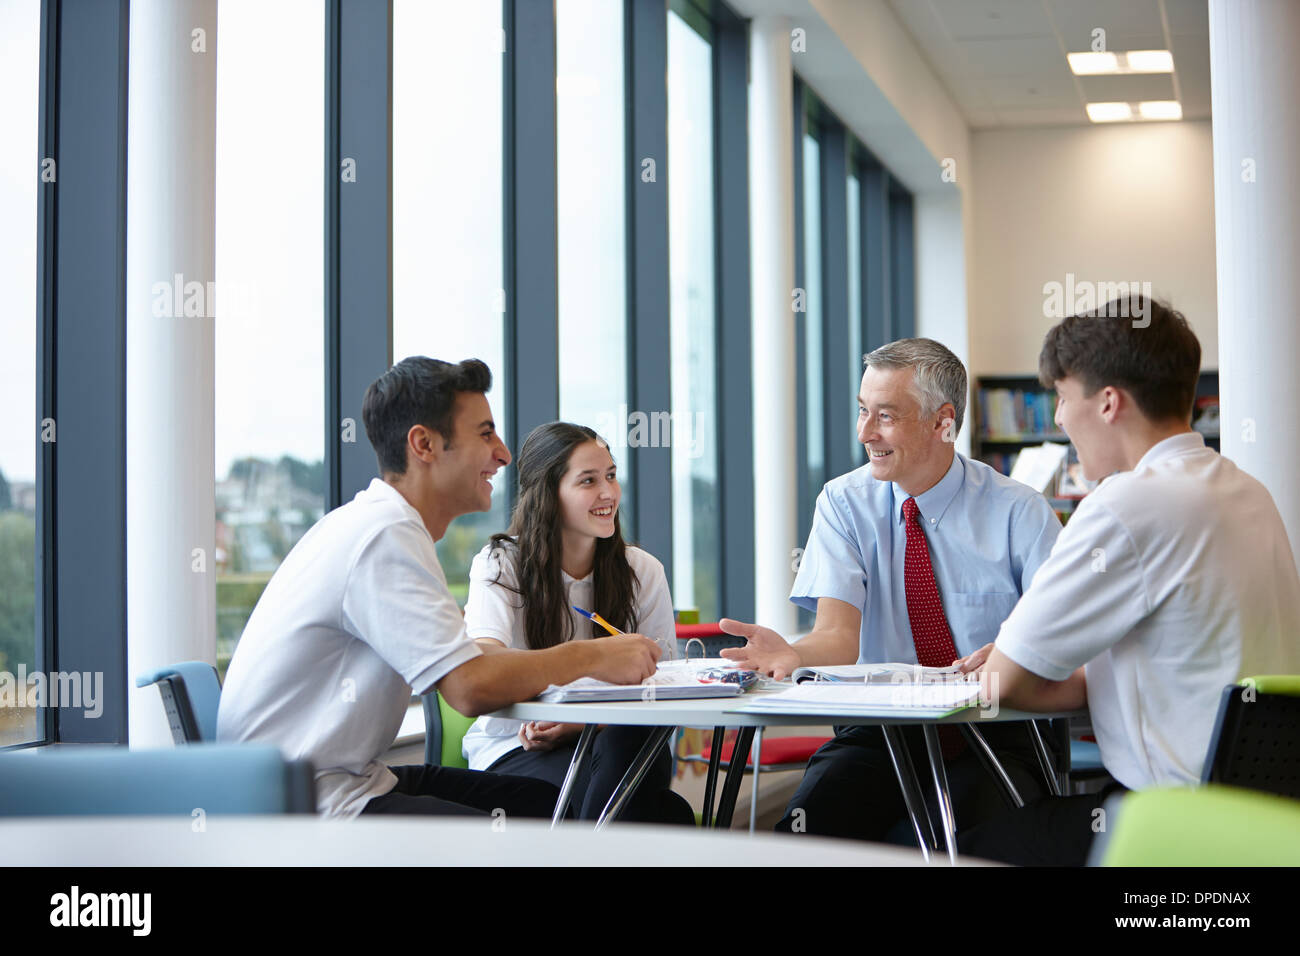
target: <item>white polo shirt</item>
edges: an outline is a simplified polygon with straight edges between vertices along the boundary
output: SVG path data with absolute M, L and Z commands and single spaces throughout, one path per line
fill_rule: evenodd
M 525 616 L 520 595 L 510 589 L 518 587 L 513 552 L 499 548 L 494 551 L 489 544 L 474 558 L 470 572 L 470 583 L 465 619 L 470 638 L 491 638 L 511 648 L 526 649 Z M 675 623 L 671 597 L 662 562 L 637 547 L 626 547 L 626 558 L 637 579 L 633 604 L 636 614 L 636 631 L 656 641 L 663 651 L 663 661 L 675 657 Z M 517 737 L 522 721 L 493 717 L 479 717 L 464 737 L 462 751 L 471 769 L 484 770 L 521 745 Z M 569 603 L 593 611 L 594 575 L 576 579 L 561 571 Z M 574 639 L 585 640 L 593 637 L 591 621 L 571 611 Z
M 1034 580 L 1000 630 L 995 646 L 1019 665 L 1049 680 L 1062 680 L 1085 664 L 1088 704 L 1103 763 L 1118 781 L 1130 789 L 1199 782 L 1222 688 L 1250 674 L 1295 673 L 1300 667 L 1300 582 L 1285 528 L 1272 498 L 1261 483 L 1206 446 L 1199 433 L 1185 433 L 1163 440 L 1148 450 L 1132 471 L 1110 476 L 1078 506 Z
M 288 759 L 310 760 L 315 769 L 318 810 L 326 816 L 350 817 L 359 814 L 368 800 L 393 790 L 397 778 L 378 759 L 394 742 L 414 690 L 423 694 L 454 668 L 482 654 L 466 634 L 462 614 L 448 589 L 431 536 L 415 508 L 393 487 L 377 478 L 351 501 L 326 515 L 302 537 L 275 572 L 252 613 L 234 654 L 221 696 L 217 732 L 219 742 L 254 741 L 276 744 Z

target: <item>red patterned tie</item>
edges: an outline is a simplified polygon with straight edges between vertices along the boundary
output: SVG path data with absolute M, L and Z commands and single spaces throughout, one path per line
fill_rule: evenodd
M 949 667 L 958 657 L 937 587 L 926 539 L 918 518 L 919 510 L 914 498 L 909 497 L 903 504 L 906 533 L 904 584 L 908 614 L 918 662 L 921 666 Z M 940 734 L 943 756 L 950 758 L 964 750 L 964 742 L 956 728 L 940 728 Z

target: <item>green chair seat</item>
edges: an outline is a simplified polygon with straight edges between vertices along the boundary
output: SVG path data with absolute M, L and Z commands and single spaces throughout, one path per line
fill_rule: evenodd
M 1107 803 L 1109 830 L 1098 838 L 1092 857 L 1107 866 L 1300 866 L 1300 801 L 1255 791 L 1212 785 L 1196 788 L 1170 788 L 1134 792 Z

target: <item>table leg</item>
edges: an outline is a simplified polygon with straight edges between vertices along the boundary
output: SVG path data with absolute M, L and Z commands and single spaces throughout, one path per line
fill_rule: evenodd
M 745 765 L 750 751 L 755 728 L 739 728 L 733 750 L 733 754 L 728 767 L 726 779 L 723 786 L 714 829 L 726 829 L 730 827 L 738 792 L 743 778 Z
M 973 750 L 985 768 L 1001 786 L 1004 796 L 1011 807 L 1018 809 L 1024 807 L 1024 801 L 1005 769 L 980 731 L 972 724 L 962 724 L 961 728 Z
M 1062 796 L 1062 790 L 1059 779 L 1052 766 L 1051 757 L 1036 720 L 1027 722 L 1030 735 L 1041 770 L 1046 778 L 1049 789 L 1053 796 Z
M 576 746 L 564 779 L 560 793 L 553 814 L 551 826 L 553 828 L 565 817 L 571 797 L 572 789 L 578 773 L 587 755 L 598 726 L 594 724 L 586 724 L 583 729 Z
M 957 853 L 955 819 L 950 796 L 945 766 L 943 760 L 938 737 L 938 728 L 932 723 L 926 723 L 923 728 L 928 758 L 930 763 L 937 800 L 944 829 L 945 842 L 948 856 L 951 864 L 955 865 L 957 861 Z
M 702 828 L 707 829 L 712 827 L 717 779 L 719 771 L 725 731 L 725 727 L 715 727 L 706 779 L 702 815 L 701 820 Z
M 937 848 L 928 812 L 921 796 L 919 782 L 905 744 L 896 726 L 883 726 L 882 729 L 888 753 L 899 783 L 904 802 L 924 859 L 929 862 L 932 848 Z
M 602 831 L 608 823 L 618 818 L 635 789 L 639 785 L 675 727 L 652 728 L 649 736 L 602 811 L 596 823 L 595 830 Z
M 762 752 L 763 728 L 759 727 L 755 732 L 753 751 L 752 789 L 749 826 L 749 831 L 752 835 L 756 831 L 757 809 L 760 787 L 761 759 Z

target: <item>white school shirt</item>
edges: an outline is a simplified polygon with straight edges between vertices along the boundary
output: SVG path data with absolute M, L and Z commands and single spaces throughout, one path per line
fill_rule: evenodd
M 1063 680 L 1083 664 L 1092 723 L 1105 768 L 1128 789 L 1199 782 L 1222 688 L 1246 676 L 1300 670 L 1300 583 L 1287 534 L 1272 498 L 1261 483 L 1206 446 L 1200 434 L 1185 433 L 1160 441 L 1145 453 L 1132 471 L 1113 475 L 1080 503 L 1035 579 L 1001 628 L 995 645 L 1017 664 L 1048 680 Z
M 418 513 L 397 490 L 377 477 L 349 503 L 325 515 L 293 548 L 272 577 L 251 616 L 234 654 L 221 696 L 216 737 L 222 742 L 256 741 L 275 744 L 289 760 L 309 760 L 315 769 L 318 812 L 331 817 L 356 817 L 369 799 L 392 791 L 397 777 L 378 759 L 394 742 L 413 692 L 425 693 L 449 672 L 482 653 L 466 634 L 462 614 L 448 589 L 431 536 Z
M 470 586 L 464 619 L 471 639 L 492 638 L 511 648 L 527 649 L 524 612 L 520 595 L 509 589 L 517 587 L 513 547 L 493 549 L 489 544 L 474 558 L 470 572 Z M 628 546 L 626 558 L 637 579 L 634 596 L 636 631 L 654 640 L 663 649 L 662 661 L 675 657 L 675 624 L 671 596 L 662 563 L 644 550 Z M 471 769 L 484 770 L 521 745 L 517 737 L 523 721 L 493 717 L 479 717 L 464 736 L 462 751 Z M 561 571 L 569 605 L 593 610 L 594 581 L 592 573 L 579 580 Z M 591 621 L 571 611 L 574 639 L 584 640 L 593 638 Z

